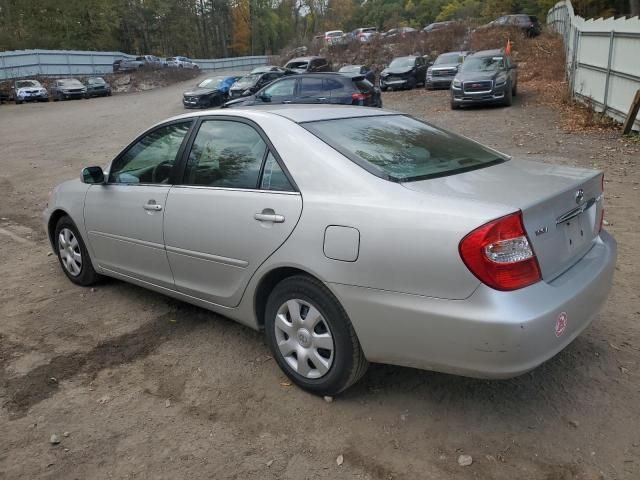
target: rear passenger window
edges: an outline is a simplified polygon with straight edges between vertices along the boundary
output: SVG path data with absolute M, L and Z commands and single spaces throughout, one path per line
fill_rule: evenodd
M 264 190 L 285 191 L 294 191 L 294 189 L 272 153 L 269 152 L 265 165 L 260 188 Z
M 302 78 L 300 86 L 300 97 L 305 97 L 320 96 L 323 91 L 323 80 L 320 78 Z
M 260 170 L 267 148 L 265 143 L 254 128 L 246 124 L 240 122 L 220 120 L 203 121 L 194 142 L 188 160 L 185 184 L 217 187 L 257 189 Z

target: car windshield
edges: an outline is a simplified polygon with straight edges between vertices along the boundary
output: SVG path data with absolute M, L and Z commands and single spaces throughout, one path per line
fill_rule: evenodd
M 262 74 L 256 73 L 258 74 L 250 74 L 240 78 L 237 80 L 237 84 L 242 85 L 251 85 L 257 82 L 261 75 Z
M 456 53 L 449 53 L 447 54 L 443 54 L 438 57 L 434 63 L 435 65 L 444 64 L 450 64 L 459 63 L 460 58 L 460 54 Z
M 503 162 L 507 159 L 493 151 L 467 139 L 404 115 L 385 115 L 379 116 L 337 119 L 302 123 L 302 126 L 351 160 L 375 175 L 392 181 L 405 182 L 452 175 Z
M 92 84 L 96 84 L 101 85 L 106 83 L 105 80 L 99 77 L 95 78 L 92 78 L 88 80 L 88 83 Z
M 488 72 L 495 71 L 503 67 L 504 63 L 504 58 L 500 56 L 489 56 L 485 57 L 471 57 L 466 59 L 462 66 L 462 72 Z
M 415 63 L 415 59 L 410 57 L 404 57 L 400 58 L 393 59 L 389 66 L 391 68 L 413 67 Z
M 225 78 L 221 77 L 216 77 L 214 78 L 208 78 L 204 80 L 200 83 L 198 85 L 199 88 L 215 88 L 221 85 Z
M 339 69 L 339 73 L 360 73 L 360 71 L 361 67 L 356 65 L 346 65 L 348 66 L 344 66 Z
M 15 86 L 17 88 L 37 88 L 42 87 L 40 83 L 34 80 L 23 80 L 19 81 L 16 81 Z
M 291 62 L 287 64 L 286 68 L 293 69 L 306 69 L 308 65 L 308 62 L 304 61 L 302 62 Z
M 343 32 L 341 31 L 330 31 L 332 32 L 327 32 L 326 36 L 331 37 L 338 37 L 343 35 Z
M 373 27 L 368 27 L 370 28 L 363 28 L 362 31 L 364 33 L 373 33 L 377 32 L 377 28 Z
M 144 61 L 145 59 L 145 57 L 141 56 L 140 57 L 136 57 L 136 61 Z
M 64 79 L 66 80 L 61 80 L 60 83 L 62 86 L 69 87 L 73 87 L 82 86 L 81 82 L 79 80 L 73 79 Z
M 172 62 L 176 60 L 176 58 L 174 57 L 169 57 L 168 59 L 167 57 L 167 62 Z

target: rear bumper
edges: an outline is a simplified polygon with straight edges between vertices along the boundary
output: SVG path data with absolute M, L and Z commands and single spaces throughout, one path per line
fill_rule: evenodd
M 466 300 L 444 300 L 336 284 L 329 284 L 349 315 L 368 361 L 393 364 L 481 378 L 507 378 L 519 375 L 533 369 L 554 356 L 569 344 L 589 325 L 605 303 L 610 290 L 617 254 L 616 241 L 604 231 L 593 247 L 577 264 L 550 283 L 541 282 L 515 292 L 500 292 L 482 285 Z M 566 327 L 560 336 L 556 335 L 558 318 L 564 312 L 567 320 Z

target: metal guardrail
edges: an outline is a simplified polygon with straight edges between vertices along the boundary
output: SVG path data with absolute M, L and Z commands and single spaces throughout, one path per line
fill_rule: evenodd
M 38 76 L 93 75 L 112 73 L 112 65 L 115 60 L 136 58 L 134 56 L 119 52 L 66 51 L 62 50 L 21 50 L 15 51 L 0 52 L 0 80 Z M 268 56 L 247 56 L 243 57 L 216 59 L 193 59 L 202 70 L 247 69 L 267 64 Z
M 569 0 L 559 2 L 548 11 L 547 22 L 550 28 L 563 35 L 570 88 L 573 96 L 620 122 L 625 120 L 636 92 L 640 89 L 640 20 L 636 17 L 630 18 L 586 20 L 576 15 Z M 640 120 L 636 119 L 633 128 L 640 131 Z

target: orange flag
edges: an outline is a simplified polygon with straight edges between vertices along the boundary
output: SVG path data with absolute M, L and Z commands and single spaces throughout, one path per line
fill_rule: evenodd
M 506 46 L 505 49 L 505 54 L 507 55 L 511 55 L 512 45 L 510 41 L 511 40 L 507 40 Z

